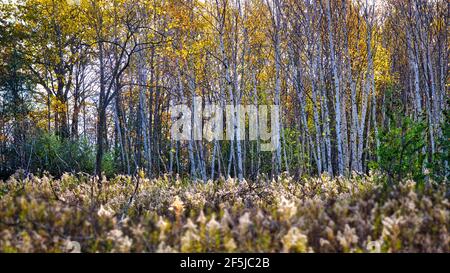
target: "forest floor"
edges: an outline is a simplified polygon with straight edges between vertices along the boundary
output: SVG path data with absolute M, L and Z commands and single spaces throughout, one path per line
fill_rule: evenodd
M 394 186 L 385 186 L 382 176 L 374 174 L 361 177 L 332 179 L 326 176 L 297 180 L 290 177 L 280 177 L 278 181 L 263 179 L 253 182 L 244 181 L 240 183 L 232 179 L 195 183 L 166 176 L 158 179 L 149 179 L 141 177 L 117 176 L 112 179 L 97 179 L 89 176 L 66 174 L 57 179 L 48 176 L 20 178 L 18 174 L 0 183 L 0 252 L 66 252 L 70 251 L 93 252 L 450 252 L 450 205 L 447 185 L 430 183 L 419 187 L 413 180 L 398 181 Z

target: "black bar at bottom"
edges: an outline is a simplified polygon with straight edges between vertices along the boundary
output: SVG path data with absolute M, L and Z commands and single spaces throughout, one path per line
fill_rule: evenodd
M 67 269 L 73 272 L 142 272 L 269 272 L 308 272 L 330 270 L 344 270 L 348 272 L 363 272 L 376 270 L 380 272 L 399 270 L 404 273 L 408 270 L 425 270 L 429 272 L 448 266 L 450 255 L 446 254 L 285 254 L 245 253 L 239 254 L 233 253 L 229 254 L 223 253 L 216 254 L 210 253 L 197 253 L 193 254 L 0 254 L 0 262 L 3 267 L 9 265 L 16 270 L 26 267 L 47 272 L 63 272 Z

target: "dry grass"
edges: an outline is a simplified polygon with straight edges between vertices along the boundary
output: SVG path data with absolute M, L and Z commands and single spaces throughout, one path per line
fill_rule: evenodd
M 331 179 L 327 176 L 296 181 L 289 177 L 280 177 L 278 182 L 261 179 L 255 182 L 237 182 L 231 179 L 204 183 L 193 183 L 167 177 L 151 180 L 140 177 L 118 176 L 110 180 L 103 178 L 101 190 L 97 186 L 99 180 L 88 176 L 65 174 L 59 179 L 44 176 L 20 179 L 18 174 L 5 182 L 0 182 L 0 252 L 65 252 L 70 241 L 80 242 L 82 252 L 352 252 L 450 252 L 449 219 L 450 206 L 446 184 L 437 185 L 431 184 L 419 190 L 412 180 L 399 181 L 396 186 L 388 187 L 382 186 L 380 175 L 361 176 L 350 179 L 345 178 Z

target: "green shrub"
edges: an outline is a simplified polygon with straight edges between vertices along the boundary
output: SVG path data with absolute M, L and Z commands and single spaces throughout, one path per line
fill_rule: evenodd
M 424 177 L 423 168 L 426 157 L 426 153 L 423 152 L 426 142 L 426 125 L 422 122 L 415 122 L 408 118 L 405 118 L 402 123 L 401 127 L 392 126 L 392 127 L 379 133 L 380 146 L 377 152 L 378 158 L 378 162 L 371 162 L 369 166 L 374 169 L 379 169 L 387 174 L 390 182 L 392 179 L 399 180 L 407 175 L 411 175 L 416 181 L 423 181 Z
M 116 173 L 117 169 L 116 162 L 116 158 L 113 151 L 109 151 L 111 152 L 106 152 L 103 157 L 102 164 L 102 171 L 106 177 L 113 177 Z
M 54 134 L 42 133 L 36 140 L 30 143 L 31 147 L 31 154 L 29 170 L 31 172 L 41 172 L 44 170 L 54 175 L 60 175 L 65 172 L 82 172 L 91 173 L 94 171 L 95 163 L 95 153 L 94 146 L 90 144 L 86 139 L 74 140 L 61 138 Z

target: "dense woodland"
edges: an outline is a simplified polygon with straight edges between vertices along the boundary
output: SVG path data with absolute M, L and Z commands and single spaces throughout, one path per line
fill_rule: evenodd
M 283 172 L 297 177 L 318 176 L 324 173 L 334 177 L 379 170 L 391 180 L 409 175 L 417 181 L 444 180 L 448 176 L 449 120 L 448 72 L 449 54 L 448 32 L 450 3 L 442 0 L 111 0 L 1 0 L 0 13 L 0 174 L 6 178 L 20 168 L 26 173 L 61 175 L 65 172 L 96 174 L 135 174 L 142 170 L 148 178 L 169 173 L 204 181 L 221 177 L 253 179 L 263 174 L 276 179 Z M 260 151 L 260 141 L 239 140 L 235 135 L 232 140 L 174 141 L 170 135 L 170 127 L 174 120 L 169 111 L 170 106 L 182 103 L 192 106 L 195 96 L 200 96 L 204 103 L 226 104 L 280 105 L 278 147 L 272 152 Z
M 443 0 L 0 0 L 0 252 L 450 252 L 449 127 L 449 22 L 450 2 Z M 256 119 L 240 117 L 236 111 L 226 115 L 226 139 L 196 137 L 222 109 L 241 105 L 280 107 L 280 113 L 269 118 L 256 110 Z M 200 112 L 201 127 L 183 126 L 191 133 L 187 139 L 175 139 L 173 127 L 182 119 L 194 120 Z M 269 144 L 261 126 L 272 131 L 274 149 L 267 151 L 262 144 Z M 173 106 L 185 105 L 180 115 L 173 113 Z M 258 132 L 253 140 L 250 136 L 256 125 Z M 207 104 L 219 105 L 213 111 Z M 245 129 L 245 138 L 238 130 Z

